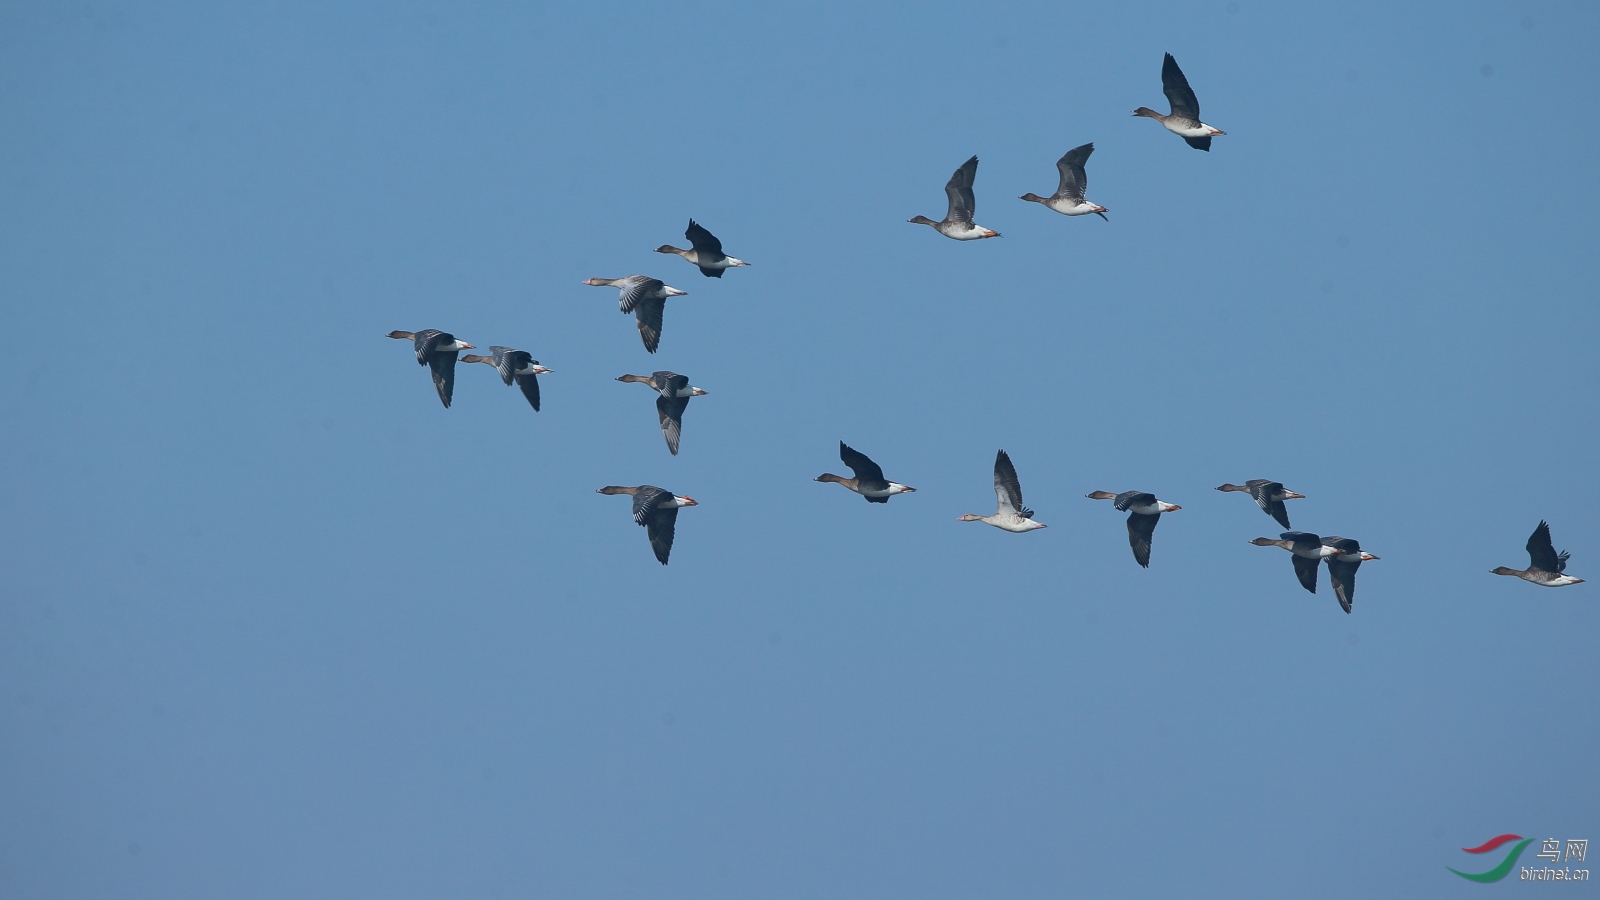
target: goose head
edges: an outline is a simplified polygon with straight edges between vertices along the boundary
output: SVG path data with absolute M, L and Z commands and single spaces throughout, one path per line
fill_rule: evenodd
M 922 224 L 932 226 L 937 226 L 939 223 L 926 217 L 927 216 L 918 215 L 906 221 L 909 223 Z

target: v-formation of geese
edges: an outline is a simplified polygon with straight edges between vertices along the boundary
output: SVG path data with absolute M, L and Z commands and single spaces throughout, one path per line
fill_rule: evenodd
M 1288 550 L 1298 582 L 1315 594 L 1320 564 L 1326 562 L 1336 599 L 1346 614 L 1352 611 L 1356 574 L 1362 562 L 1378 560 L 1354 539 L 1292 530 L 1284 501 L 1305 498 L 1276 481 L 1253 479 L 1242 485 L 1221 484 L 1216 491 L 1248 493 L 1261 509 L 1285 529 L 1277 539 L 1259 537 L 1248 543 Z M 417 363 L 428 367 L 439 398 L 446 408 L 451 407 L 457 360 L 494 366 L 507 386 L 515 383 L 535 412 L 541 408 L 537 376 L 552 372 L 525 351 L 498 345 L 490 347 L 491 356 L 459 355 L 462 350 L 477 349 L 446 331 L 427 329 L 417 332 L 393 330 L 387 337 L 412 341 Z M 619 278 L 588 278 L 584 285 L 618 288 L 620 312 L 634 314 L 643 346 L 653 355 L 660 345 L 666 299 L 689 293 L 652 277 L 634 274 Z M 1226 133 L 1201 121 L 1198 99 L 1171 53 L 1164 55 L 1161 80 L 1171 113 L 1164 115 L 1141 105 L 1132 115 L 1153 118 L 1196 149 L 1210 152 L 1212 138 Z M 652 485 L 601 487 L 597 493 L 632 495 L 634 523 L 644 527 L 656 559 L 665 566 L 670 558 L 678 510 L 698 502 Z M 907 221 L 930 226 L 944 236 L 963 241 L 1000 237 L 1000 233 L 977 223 L 974 186 L 979 159 L 975 154 L 957 169 L 946 184 L 947 212 L 940 222 L 918 215 Z M 1182 508 L 1144 491 L 1093 491 L 1086 498 L 1113 501 L 1114 509 L 1128 513 L 1126 525 L 1129 544 L 1138 566 L 1149 568 L 1154 531 L 1162 515 Z M 1026 192 L 1019 198 L 1067 216 L 1104 215 L 1110 210 L 1087 199 L 1086 165 L 1095 145 L 1087 143 L 1069 150 L 1057 162 L 1059 185 L 1049 198 Z M 1014 534 L 1046 528 L 1023 503 L 1020 481 L 1010 455 L 1003 449 L 997 452 L 992 475 L 997 504 L 994 515 L 965 514 L 959 521 L 985 523 Z M 671 455 L 679 454 L 682 419 L 691 398 L 708 394 L 683 375 L 663 370 L 647 376 L 623 374 L 616 381 L 645 384 L 655 390 L 659 425 Z M 839 484 L 871 503 L 886 504 L 891 497 L 917 489 L 887 479 L 878 463 L 841 441 L 838 454 L 854 477 L 825 473 L 813 480 Z M 1497 566 L 1491 574 L 1514 576 L 1540 586 L 1560 587 L 1584 581 L 1564 573 L 1570 554 L 1555 552 L 1548 524 L 1542 520 L 1525 545 L 1531 561 L 1526 571 Z M 725 253 L 718 237 L 692 219 L 685 232 L 690 250 L 662 244 L 655 252 L 680 256 L 707 277 L 720 278 L 727 269 L 751 265 Z

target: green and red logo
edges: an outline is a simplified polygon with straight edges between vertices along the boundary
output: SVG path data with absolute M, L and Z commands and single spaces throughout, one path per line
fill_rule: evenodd
M 1481 873 L 1470 873 L 1447 867 L 1452 872 L 1466 879 L 1482 883 L 1498 882 L 1507 876 L 1515 865 L 1520 856 L 1532 839 L 1525 839 L 1518 835 L 1509 833 L 1496 836 L 1476 847 L 1462 848 L 1464 852 L 1475 854 L 1487 854 L 1512 841 L 1519 841 L 1496 867 Z

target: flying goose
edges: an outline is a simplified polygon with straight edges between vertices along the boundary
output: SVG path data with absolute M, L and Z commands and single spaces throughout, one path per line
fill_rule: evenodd
M 620 382 L 646 384 L 659 393 L 656 403 L 661 428 L 670 451 L 674 455 L 678 455 L 681 429 L 681 419 L 691 397 L 707 395 L 707 391 L 689 385 L 688 377 L 668 371 L 656 371 L 650 377 L 626 374 L 615 379 Z
M 985 238 L 1000 237 L 999 233 L 975 224 L 973 220 L 975 213 L 975 200 L 973 185 L 979 159 L 975 155 L 958 168 L 944 187 L 949 201 L 947 213 L 942 221 L 936 222 L 918 214 L 907 222 L 932 226 L 940 233 L 950 238 L 963 241 Z
M 1272 517 L 1285 529 L 1292 528 L 1283 502 L 1288 499 L 1304 499 L 1303 495 L 1285 489 L 1282 483 L 1260 479 L 1253 479 L 1240 486 L 1228 483 L 1218 486 L 1215 490 L 1225 492 L 1248 492 L 1263 511 Z
M 1205 151 L 1210 151 L 1212 137 L 1226 133 L 1200 121 L 1199 105 L 1196 97 L 1186 78 L 1171 54 L 1167 53 L 1164 57 L 1162 72 L 1163 90 L 1170 103 L 1171 113 L 1166 116 L 1141 105 L 1131 115 L 1157 119 L 1170 131 L 1182 137 L 1193 148 Z
M 1056 192 L 1050 198 L 1043 198 L 1031 192 L 1021 195 L 1020 199 L 1039 203 L 1056 212 L 1069 216 L 1095 214 L 1108 221 L 1104 214 L 1108 209 L 1085 199 L 1087 180 L 1085 165 L 1094 148 L 1093 142 L 1071 149 L 1058 160 L 1059 182 Z
M 1130 546 L 1136 560 L 1141 567 L 1148 567 L 1153 533 L 1162 513 L 1180 510 L 1180 506 L 1158 500 L 1152 493 L 1129 491 L 1118 494 L 1102 491 L 1096 491 L 1084 496 L 1094 500 L 1114 500 L 1114 509 L 1130 512 L 1126 523 Z
M 1311 593 L 1316 593 L 1318 565 L 1321 560 L 1338 554 L 1341 550 L 1325 545 L 1321 537 L 1315 534 L 1295 531 L 1285 531 L 1278 540 L 1260 537 L 1248 542 L 1258 546 L 1276 546 L 1291 552 L 1295 573 L 1302 586 Z
M 1571 554 L 1565 552 L 1557 553 L 1554 548 L 1548 524 L 1542 519 L 1525 545 L 1530 558 L 1529 569 L 1517 570 L 1502 566 L 1490 571 L 1494 574 L 1518 577 L 1541 586 L 1557 587 L 1580 583 L 1585 580 L 1563 574 Z
M 1362 550 L 1358 541 L 1337 536 L 1321 537 L 1321 545 L 1337 550 L 1335 554 L 1326 557 L 1330 580 L 1337 599 L 1345 613 L 1350 614 L 1352 609 L 1356 573 L 1363 561 L 1376 560 L 1380 558 Z
M 703 227 L 691 219 L 685 233 L 686 238 L 690 241 L 692 249 L 687 250 L 679 249 L 670 245 L 663 245 L 654 252 L 679 255 L 689 262 L 699 267 L 702 274 L 707 277 L 720 278 L 726 268 L 749 266 L 747 262 L 724 254 L 720 240 Z
M 1009 455 L 1002 449 L 997 452 L 993 473 L 993 482 L 997 500 L 997 510 L 993 515 L 987 516 L 968 514 L 959 517 L 959 521 L 980 521 L 1009 532 L 1022 533 L 1047 527 L 1046 525 L 1033 520 L 1033 511 L 1024 507 L 1019 479 Z
M 462 362 L 487 364 L 498 370 L 504 383 L 508 386 L 515 382 L 536 413 L 540 408 L 540 394 L 537 375 L 550 373 L 552 370 L 539 364 L 528 352 L 502 346 L 490 346 L 491 356 L 466 354 L 460 358 Z
M 660 280 L 641 275 L 631 275 L 618 279 L 592 278 L 585 280 L 583 284 L 594 286 L 612 286 L 620 289 L 619 300 L 620 310 L 625 314 L 631 312 L 635 313 L 638 329 L 645 347 L 649 353 L 657 352 L 662 326 L 665 300 L 669 297 L 687 295 L 685 291 L 666 285 Z
M 386 336 L 393 339 L 412 340 L 418 365 L 428 365 L 439 397 L 446 408 L 451 406 L 456 363 L 461 349 L 476 349 L 473 345 L 458 340 L 452 334 L 434 329 L 426 329 L 420 332 L 392 331 Z
M 840 458 L 852 471 L 855 477 L 847 479 L 827 472 L 817 477 L 813 481 L 837 483 L 864 497 L 866 501 L 873 503 L 887 503 L 890 496 L 906 492 L 915 492 L 915 488 L 886 480 L 880 467 L 865 455 L 849 447 L 840 441 Z
M 609 486 L 598 489 L 597 493 L 609 495 L 625 494 L 633 497 L 633 518 L 635 523 L 646 528 L 648 537 L 656 558 L 663 565 L 667 565 L 675 534 L 675 523 L 679 508 L 698 505 L 694 499 L 686 496 L 675 496 L 670 492 L 652 485 L 642 485 L 637 487 Z

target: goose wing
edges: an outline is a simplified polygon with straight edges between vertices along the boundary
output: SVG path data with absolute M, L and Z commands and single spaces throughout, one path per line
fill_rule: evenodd
M 633 312 L 636 306 L 652 295 L 659 296 L 665 285 L 661 280 L 642 276 L 628 276 L 618 285 L 620 289 L 619 300 L 620 310 L 624 313 Z
M 531 362 L 531 354 L 508 347 L 495 345 L 490 347 L 493 364 L 500 374 L 505 385 L 512 385 L 517 370 L 524 368 Z
M 678 455 L 681 430 L 681 418 L 688 405 L 690 397 L 662 396 L 657 398 L 656 403 L 661 428 L 670 452 L 674 455 Z
M 432 351 L 428 353 L 426 362 L 430 369 L 433 382 L 439 397 L 446 408 L 451 406 L 456 365 L 460 351 L 450 351 L 446 352 Z
M 1127 519 L 1128 536 L 1133 555 L 1140 566 L 1148 568 L 1154 531 L 1160 519 L 1160 514 L 1146 515 L 1134 512 Z
M 1532 568 L 1559 575 L 1566 566 L 1569 554 L 1564 553 L 1558 554 L 1554 548 L 1549 526 L 1542 519 L 1526 543 L 1526 549 L 1530 557 L 1530 564 Z
M 1335 596 L 1345 613 L 1351 613 L 1355 586 L 1355 577 L 1361 561 L 1346 562 L 1330 557 L 1327 562 L 1330 579 Z
M 1087 182 L 1085 164 L 1095 148 L 1092 142 L 1068 151 L 1057 163 L 1059 175 L 1059 184 L 1055 197 L 1066 198 L 1082 201 L 1085 197 Z
M 635 523 L 643 526 L 651 514 L 656 511 L 661 503 L 671 498 L 672 494 L 664 489 L 650 485 L 644 485 L 637 488 L 633 495 L 633 506 L 632 510 Z
M 1172 115 L 1183 117 L 1199 121 L 1200 116 L 1198 101 L 1184 74 L 1171 54 L 1167 53 L 1164 57 L 1162 71 L 1163 91 L 1170 103 Z M 1209 148 L 1209 136 L 1205 143 Z M 1195 146 L 1192 138 L 1190 146 Z
M 414 334 L 414 350 L 419 365 L 426 365 L 430 356 L 440 343 L 450 343 L 455 341 L 453 335 L 434 329 L 426 329 Z
M 1133 506 L 1147 506 L 1154 505 L 1158 499 L 1152 494 L 1146 492 L 1132 491 L 1119 493 L 1114 499 L 1114 508 L 1120 511 L 1127 511 Z
M 1024 507 L 1020 482 L 1013 464 L 1008 454 L 1003 450 L 998 451 L 994 467 L 994 486 L 997 497 L 997 515 L 1013 514 L 1032 519 L 1033 511 Z
M 881 467 L 866 456 L 840 441 L 840 457 L 842 462 L 850 468 L 857 479 L 858 486 L 865 487 L 870 483 L 885 483 L 885 479 Z
M 978 158 L 974 155 L 953 173 L 945 188 L 948 200 L 947 220 L 972 225 L 975 214 L 975 196 L 973 190 L 973 185 L 978 164 Z
M 632 309 L 635 314 L 637 326 L 644 345 L 648 352 L 653 353 L 657 350 L 663 323 L 665 298 L 660 298 L 640 299 Z
M 653 552 L 661 565 L 667 565 L 675 535 L 675 524 L 679 509 L 675 507 L 655 508 L 644 522 Z
M 524 396 L 536 412 L 540 410 L 540 391 L 536 373 L 520 374 L 514 376 L 516 383 Z
M 713 235 L 706 229 L 691 219 L 685 234 L 701 262 L 715 262 L 725 257 L 720 240 Z
M 1292 558 L 1295 573 L 1302 586 L 1311 593 L 1316 593 L 1316 586 L 1318 574 L 1319 560 L 1295 555 Z
M 1264 512 L 1273 518 L 1285 529 L 1291 528 L 1284 501 L 1275 498 L 1281 495 L 1284 486 L 1280 483 L 1256 479 L 1247 482 L 1246 486 L 1250 489 L 1250 493 Z

